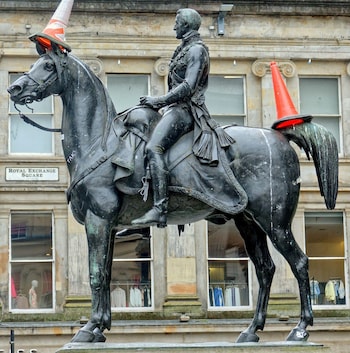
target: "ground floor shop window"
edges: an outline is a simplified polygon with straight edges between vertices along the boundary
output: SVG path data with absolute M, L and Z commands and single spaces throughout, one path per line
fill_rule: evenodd
M 209 279 L 208 298 L 209 307 L 218 309 L 244 307 L 249 306 L 251 302 L 249 289 L 250 285 L 249 274 L 250 261 L 246 253 L 243 240 L 240 235 L 232 220 L 224 225 L 215 225 L 208 222 L 208 275 Z
M 112 269 L 111 292 L 111 306 L 119 311 L 124 308 L 128 310 L 153 309 L 152 271 L 153 272 L 152 244 L 150 234 L 150 228 L 146 228 L 139 230 L 130 230 L 117 233 L 115 241 L 113 262 Z
M 10 267 L 9 306 L 10 310 L 40 311 L 54 309 L 54 294 L 53 285 L 54 271 L 53 226 L 52 213 L 40 213 L 12 212 L 11 217 L 10 242 Z
M 309 270 L 312 299 L 312 304 L 317 306 L 336 305 L 343 305 L 347 304 L 347 287 L 345 275 L 345 266 L 346 266 L 343 213 L 339 212 L 320 213 L 312 212 L 307 212 L 305 215 L 305 228 L 306 252 L 309 258 Z

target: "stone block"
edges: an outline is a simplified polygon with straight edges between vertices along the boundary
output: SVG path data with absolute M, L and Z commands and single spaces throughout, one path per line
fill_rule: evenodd
M 301 353 L 329 353 L 330 349 L 322 345 L 311 343 L 278 342 L 270 343 L 242 343 L 238 344 L 226 342 L 187 343 L 155 343 L 142 342 L 138 343 L 122 343 L 118 344 L 108 343 L 89 343 L 85 344 L 73 343 L 67 344 L 55 353 L 93 353 L 97 352 L 116 353 L 129 352 L 127 353 L 150 352 L 175 353 L 181 352 L 202 353 L 200 352 L 221 353 L 231 352 L 244 353 L 282 353 L 286 352 Z

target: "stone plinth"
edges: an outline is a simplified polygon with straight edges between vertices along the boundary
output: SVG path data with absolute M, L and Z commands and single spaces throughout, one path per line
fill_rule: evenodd
M 141 343 L 122 343 L 118 344 L 108 343 L 88 343 L 86 344 L 72 343 L 66 345 L 55 353 L 93 353 L 97 352 L 118 353 L 126 352 L 130 353 L 149 352 L 173 353 L 185 352 L 198 353 L 202 352 L 219 353 L 233 352 L 242 353 L 281 353 L 285 352 L 302 353 L 329 353 L 330 349 L 321 345 L 313 343 L 276 342 L 268 343 L 242 343 L 238 344 L 226 342 L 187 343 Z

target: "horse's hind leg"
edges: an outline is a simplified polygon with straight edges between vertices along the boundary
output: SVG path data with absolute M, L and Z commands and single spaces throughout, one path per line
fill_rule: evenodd
M 275 270 L 275 266 L 269 252 L 267 242 L 267 236 L 252 218 L 247 215 L 241 214 L 234 217 L 236 225 L 244 240 L 247 253 L 254 264 L 259 285 L 259 289 L 257 305 L 254 317 L 248 328 L 241 333 L 236 342 L 256 342 L 260 339 L 256 334 L 256 330 L 263 330 L 266 320 L 267 308 L 270 292 L 271 285 Z
M 104 342 L 106 338 L 102 333 L 105 328 L 110 329 L 111 325 L 110 285 L 111 275 L 111 269 L 113 257 L 114 237 L 111 231 L 111 221 L 103 219 L 95 215 L 90 211 L 88 211 L 85 222 L 86 233 L 88 241 L 90 283 L 92 304 L 91 317 L 88 323 L 73 337 L 72 342 Z
M 276 249 L 283 255 L 289 264 L 293 273 L 297 280 L 299 288 L 301 309 L 301 316 L 298 325 L 292 330 L 287 338 L 288 341 L 306 341 L 309 335 L 306 329 L 308 325 L 313 325 L 313 317 L 310 294 L 310 287 L 308 271 L 308 259 L 295 240 L 289 225 L 287 229 L 279 228 L 274 229 L 272 233 L 271 240 Z

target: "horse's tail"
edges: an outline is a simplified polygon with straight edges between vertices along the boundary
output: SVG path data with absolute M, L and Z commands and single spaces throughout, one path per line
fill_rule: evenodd
M 295 142 L 298 146 L 304 150 L 309 160 L 311 154 L 315 167 L 321 194 L 324 198 L 327 209 L 334 209 L 338 191 L 338 150 L 336 141 L 334 137 L 327 129 L 320 125 L 310 122 L 306 122 L 302 124 L 296 125 L 292 128 L 278 130 L 289 140 Z

